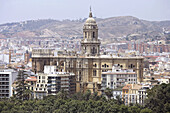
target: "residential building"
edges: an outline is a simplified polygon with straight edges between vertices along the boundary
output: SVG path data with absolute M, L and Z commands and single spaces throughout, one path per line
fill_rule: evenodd
M 137 76 L 136 72 L 132 71 L 134 70 L 126 69 L 121 69 L 121 67 L 117 65 L 115 65 L 112 67 L 112 71 L 104 72 L 102 72 L 102 81 L 101 85 L 102 89 L 101 87 L 102 93 L 103 93 L 106 88 L 114 89 L 120 87 L 125 86 L 127 84 L 137 84 Z
M 137 84 L 137 75 L 133 70 L 127 69 L 121 69 L 121 67 L 116 64 L 112 67 L 112 71 L 104 72 L 102 72 L 102 76 L 101 91 L 104 96 L 104 92 L 106 88 L 114 89 L 113 90 L 113 98 L 117 99 L 116 98 L 116 96 L 120 95 L 118 96 L 122 97 L 122 87 L 126 85 L 127 84 Z
M 122 88 L 124 87 L 119 87 L 117 88 L 116 88 L 112 90 L 113 94 L 113 98 L 116 99 L 117 99 L 118 95 L 122 100 Z
M 59 91 L 63 90 L 69 93 L 70 94 L 74 94 L 76 91 L 76 85 L 75 74 L 71 73 L 61 72 L 57 72 L 53 74 L 49 74 L 48 76 L 47 91 L 48 95 L 56 95 Z
M 56 66 L 45 66 L 44 69 L 44 73 L 37 73 L 37 80 L 36 84 L 35 97 L 41 99 L 45 96 L 50 95 L 55 95 L 60 91 L 62 90 L 67 91 L 70 93 L 68 94 L 72 94 L 76 92 L 76 81 L 75 74 L 66 72 L 57 72 L 57 70 Z
M 36 88 L 35 93 L 35 98 L 41 99 L 45 96 L 47 96 L 47 88 L 48 76 L 47 75 L 49 74 L 43 73 L 38 73 L 37 76 Z
M 17 77 L 18 72 L 12 69 L 1 69 L 0 72 L 0 98 L 8 98 L 12 96 L 13 95 L 13 91 L 12 88 L 13 90 L 12 85 L 13 83 Z
M 138 103 L 143 106 L 144 106 L 145 100 L 147 97 L 147 90 L 152 88 L 149 86 L 151 85 L 142 85 L 141 89 L 139 89 L 138 94 Z
M 142 85 L 136 84 L 128 84 L 122 88 L 122 100 L 123 100 L 125 105 L 129 105 L 130 103 L 135 104 L 139 102 L 139 95 L 138 91 L 142 88 Z
M 36 76 L 31 76 L 27 77 L 28 78 L 24 81 L 27 83 L 28 87 L 27 88 L 32 91 L 32 97 L 36 98 L 36 92 L 35 94 L 36 88 L 37 79 Z

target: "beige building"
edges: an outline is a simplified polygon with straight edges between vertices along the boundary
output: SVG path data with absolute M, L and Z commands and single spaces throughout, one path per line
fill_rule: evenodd
M 137 104 L 137 103 L 141 105 L 144 105 L 145 101 L 145 100 L 147 97 L 147 90 L 152 88 L 150 87 L 152 86 L 148 85 L 132 84 L 128 84 L 122 88 L 122 98 L 124 102 L 125 105 L 128 105 L 132 103 L 133 104 Z
M 125 105 L 129 105 L 131 103 L 135 104 L 139 102 L 139 96 L 138 92 L 142 87 L 142 85 L 134 84 L 128 84 L 122 88 L 122 98 L 124 102 Z
M 77 92 L 80 91 L 84 91 L 88 89 L 92 91 L 99 91 L 100 93 L 101 85 L 101 74 L 102 72 L 111 71 L 114 64 L 118 64 L 122 69 L 132 69 L 136 72 L 137 76 L 137 82 L 141 82 L 143 78 L 143 57 L 121 57 L 110 55 L 101 55 L 100 52 L 100 41 L 98 38 L 98 27 L 95 20 L 92 16 L 92 12 L 90 11 L 89 17 L 86 21 L 83 28 L 83 38 L 81 42 L 81 54 L 71 54 L 73 55 L 67 54 L 59 55 L 55 55 L 53 50 L 51 49 L 33 49 L 32 54 L 32 69 L 35 73 L 39 73 L 44 71 L 44 66 L 47 65 L 53 65 L 57 66 L 57 71 L 67 72 L 71 72 L 75 74 L 76 75 L 77 87 Z
M 37 78 L 34 76 L 29 76 L 31 77 L 27 77 L 27 79 L 25 81 L 27 85 L 27 88 L 32 91 L 32 97 L 35 98 L 36 94 L 36 88 Z

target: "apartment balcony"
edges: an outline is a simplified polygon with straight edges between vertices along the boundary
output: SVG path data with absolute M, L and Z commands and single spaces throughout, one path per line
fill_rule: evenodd
M 0 94 L 9 94 L 9 90 L 8 92 L 0 92 Z
M 61 82 L 61 84 L 69 84 L 68 80 L 67 82 L 62 81 L 64 82 Z
M 9 86 L 9 84 L 0 84 L 0 86 Z
M 61 85 L 62 88 L 67 87 L 68 89 L 69 85 Z
M 61 78 L 61 81 L 67 80 L 66 81 L 70 79 L 68 78 Z
M 57 90 L 55 89 L 51 89 L 52 92 L 55 92 Z
M 117 81 L 118 83 L 121 82 L 122 83 L 127 81 Z
M 50 84 L 56 84 L 58 82 L 53 82 Z
M 119 79 L 127 79 L 129 77 L 116 77 Z

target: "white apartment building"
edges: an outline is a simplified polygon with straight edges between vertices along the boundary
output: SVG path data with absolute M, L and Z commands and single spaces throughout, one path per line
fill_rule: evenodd
M 12 96 L 13 95 L 12 88 L 13 90 L 12 85 L 13 83 L 17 77 L 18 72 L 12 69 L 1 69 L 0 72 L 0 98 L 8 98 Z
M 44 66 L 44 73 L 39 73 L 37 74 L 37 78 L 35 92 L 35 98 L 41 99 L 45 96 L 50 95 L 55 95 L 62 89 L 66 91 L 66 90 L 71 94 L 75 93 L 76 89 L 75 74 L 63 72 L 57 72 L 56 66 Z
M 114 67 L 113 65 L 112 71 L 108 72 L 110 71 L 106 72 L 102 72 L 102 82 L 101 86 L 102 94 L 104 94 L 104 90 L 107 88 L 113 89 L 125 86 L 127 84 L 137 84 L 137 76 L 136 72 L 132 72 L 134 71 L 129 69 L 128 70 L 122 69 L 119 66 L 115 65 Z
M 152 88 L 148 85 L 142 85 L 141 89 L 139 89 L 138 94 L 138 102 L 140 105 L 144 105 L 145 102 L 144 102 L 147 97 L 147 90 Z

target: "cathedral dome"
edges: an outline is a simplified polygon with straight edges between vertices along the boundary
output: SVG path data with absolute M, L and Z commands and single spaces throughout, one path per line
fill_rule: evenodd
M 93 18 L 91 10 L 90 9 L 89 18 L 86 20 L 85 24 L 96 24 L 96 20 Z
M 91 17 L 89 17 L 86 21 L 85 23 L 89 24 L 92 23 L 96 23 L 95 19 Z

